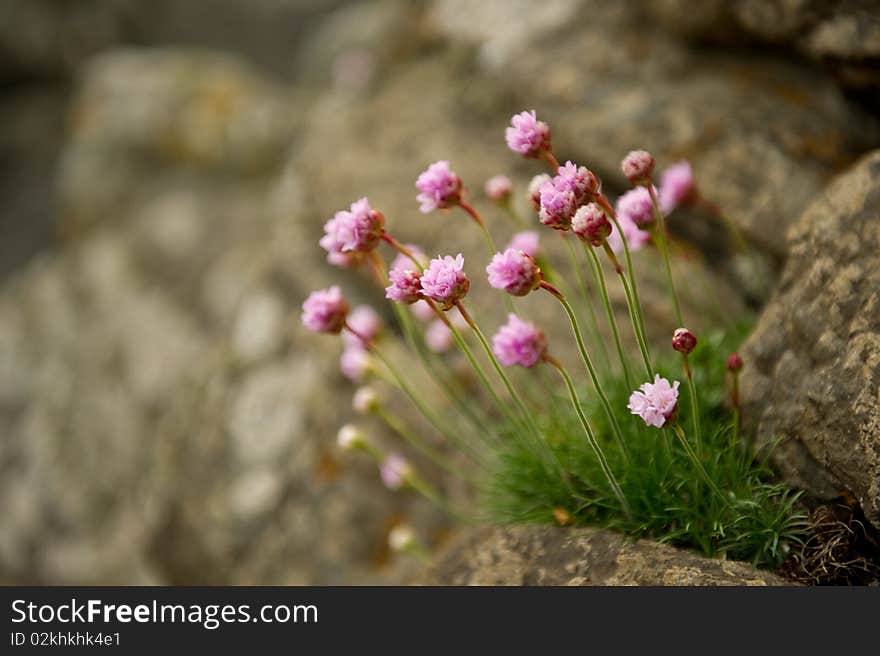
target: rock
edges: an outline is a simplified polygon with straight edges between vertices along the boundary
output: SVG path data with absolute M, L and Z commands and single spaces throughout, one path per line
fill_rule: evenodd
M 466 530 L 438 556 L 426 575 L 426 583 L 437 585 L 575 585 L 700 586 L 735 585 L 744 586 L 791 585 L 787 581 L 769 572 L 756 569 L 746 563 L 709 559 L 656 542 L 645 540 L 631 541 L 612 531 L 590 528 L 575 529 L 537 526 L 489 527 Z
M 880 527 L 880 300 L 880 151 L 872 152 L 839 177 L 809 207 L 789 233 L 790 255 L 779 286 L 742 351 L 745 367 L 742 371 L 744 416 L 762 445 L 782 439 L 772 458 L 788 482 L 826 499 L 849 493 L 859 501 L 869 521 Z

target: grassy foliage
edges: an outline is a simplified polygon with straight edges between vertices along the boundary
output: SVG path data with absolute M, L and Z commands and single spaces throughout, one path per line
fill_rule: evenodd
M 615 443 L 592 389 L 583 388 L 580 397 L 585 400 L 585 409 L 633 511 L 627 517 L 609 486 L 571 408 L 568 397 L 552 396 L 540 409 L 540 421 L 552 449 L 567 476 L 563 477 L 526 443 L 512 438 L 498 453 L 486 501 L 494 521 L 554 523 L 567 516 L 574 525 L 596 525 L 614 528 L 633 536 L 645 537 L 695 549 L 707 556 L 722 555 L 772 568 L 780 564 L 791 547 L 800 542 L 807 520 L 797 506 L 797 494 L 774 481 L 765 461 L 756 460 L 750 449 L 734 438 L 731 411 L 725 407 L 725 358 L 745 333 L 746 326 L 732 334 L 715 333 L 703 336 L 691 359 L 696 377 L 703 441 L 701 462 L 727 500 L 720 499 L 699 476 L 672 431 L 646 427 L 640 419 L 629 415 L 626 406 L 631 391 L 621 377 L 607 378 L 604 385 L 613 407 L 621 409 L 618 418 L 630 453 L 628 462 Z M 657 363 L 660 374 L 670 379 L 683 379 L 679 357 L 671 357 Z M 679 421 L 691 440 L 688 393 L 684 384 L 679 401 Z

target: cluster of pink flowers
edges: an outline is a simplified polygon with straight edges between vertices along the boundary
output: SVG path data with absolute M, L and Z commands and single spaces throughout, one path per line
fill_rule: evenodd
M 499 361 L 505 366 L 513 366 L 517 365 L 528 368 L 532 367 L 541 362 L 547 354 L 547 341 L 543 332 L 530 323 L 523 320 L 511 313 L 506 324 L 501 327 L 493 337 L 493 350 Z
M 539 286 L 542 280 L 542 274 L 533 257 L 522 250 L 509 248 L 502 253 L 496 253 L 492 261 L 486 268 L 489 283 L 493 288 L 500 289 L 514 296 L 525 296 Z
M 442 160 L 433 163 L 423 172 L 419 176 L 415 185 L 419 192 L 417 199 L 421 204 L 420 211 L 427 214 L 437 209 L 444 209 L 455 206 L 461 201 L 462 182 L 458 175 L 451 170 L 448 161 Z

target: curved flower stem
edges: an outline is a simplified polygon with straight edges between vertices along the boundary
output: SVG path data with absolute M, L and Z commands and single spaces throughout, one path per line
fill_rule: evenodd
M 722 501 L 726 506 L 731 506 L 730 500 L 723 494 L 711 478 L 698 457 L 694 451 L 683 430 L 679 424 L 675 423 L 671 428 L 674 431 L 686 453 L 698 471 L 700 475 L 711 489 Z
M 638 302 L 635 298 L 633 292 L 614 252 L 606 240 L 603 244 L 605 252 L 612 263 L 620 279 L 626 298 L 633 329 L 642 357 L 648 379 L 650 380 L 653 375 L 653 367 L 650 359 L 644 327 L 641 317 L 641 309 Z
M 734 417 L 733 437 L 735 445 L 739 443 L 739 435 L 741 416 L 741 412 L 739 400 L 739 373 L 736 371 L 732 371 L 731 401 Z
M 390 245 L 396 250 L 412 261 L 416 265 L 418 272 L 425 268 L 425 263 L 420 262 L 410 250 L 395 239 L 388 233 L 383 231 L 381 239 Z
M 576 248 L 567 232 L 560 232 L 560 235 L 565 243 L 573 271 L 576 276 L 580 293 L 588 311 L 587 315 L 590 326 L 591 336 L 594 342 L 602 345 L 600 351 L 601 359 L 600 366 L 601 370 L 606 372 L 610 370 L 610 360 L 599 327 L 598 319 L 589 294 L 586 278 L 578 260 Z M 624 370 L 626 373 L 626 367 L 624 363 Z M 612 328 L 616 333 L 616 327 Z
M 618 423 L 606 394 L 603 389 L 587 350 L 573 309 L 562 293 L 557 289 L 542 280 L 541 287 L 552 295 L 560 302 L 568 316 L 581 356 L 586 366 L 593 385 L 602 404 L 621 452 L 626 462 L 630 462 L 630 457 Z
M 545 355 L 545 361 L 555 367 L 565 381 L 571 400 L 584 431 L 589 445 L 594 452 L 609 484 L 627 516 L 631 516 L 631 510 L 620 486 L 609 465 L 606 457 L 583 411 L 582 406 L 577 396 L 576 390 L 570 376 L 560 362 L 551 356 Z
M 683 367 L 688 384 L 692 421 L 694 431 L 697 455 L 702 457 L 702 445 L 698 404 L 695 383 L 693 377 L 693 372 L 687 354 L 682 354 Z
M 541 158 L 551 167 L 553 175 L 556 175 L 560 166 L 559 162 L 550 150 L 543 150 L 541 153 Z
M 679 326 L 684 326 L 684 322 L 678 297 L 672 274 L 665 221 L 662 213 L 652 184 L 648 183 L 647 187 L 652 203 L 652 207 L 655 218 L 655 227 L 653 231 L 657 240 L 664 264 L 664 267 L 677 321 Z
M 467 524 L 473 523 L 473 519 L 465 515 L 457 510 L 430 485 L 415 473 L 410 473 L 406 479 L 406 484 L 429 501 L 448 514 L 457 521 Z
M 458 204 L 465 212 L 469 214 L 478 225 L 481 230 L 488 254 L 491 259 L 497 251 L 494 241 L 489 232 L 486 224 L 477 210 L 471 205 L 463 199 L 461 199 Z
M 402 437 L 412 446 L 437 465 L 453 476 L 468 482 L 477 483 L 476 479 L 467 472 L 463 471 L 461 466 L 455 464 L 432 447 L 427 444 L 404 423 L 384 406 L 380 405 L 375 409 L 376 415 L 395 432 Z
M 544 438 L 533 415 L 516 391 L 501 365 L 498 361 L 487 340 L 477 324 L 460 301 L 455 304 L 461 314 L 478 338 L 492 364 L 505 386 L 510 396 L 524 418 L 528 427 L 547 455 L 558 470 L 565 484 L 570 488 L 570 483 L 564 469 L 557 457 Z
M 507 217 L 509 217 L 518 228 L 524 228 L 528 226 L 525 220 L 515 209 L 512 204 L 509 198 L 507 200 L 499 204 L 499 205 Z
M 600 290 L 600 295 L 605 309 L 607 320 L 610 326 L 618 355 L 620 360 L 623 372 L 628 388 L 632 388 L 633 385 L 627 357 L 623 348 L 615 315 L 608 294 L 604 276 L 598 257 L 592 247 L 587 244 L 583 244 L 584 250 L 589 253 L 588 261 L 589 259 L 595 281 Z M 638 331 L 636 331 L 637 342 L 641 345 L 639 338 Z M 629 314 L 633 320 L 632 313 Z M 636 324 L 633 322 L 634 330 Z

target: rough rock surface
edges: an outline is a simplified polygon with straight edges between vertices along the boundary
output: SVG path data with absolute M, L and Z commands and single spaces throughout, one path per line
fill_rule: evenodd
M 445 585 L 573 585 L 698 586 L 734 585 L 747 586 L 790 585 L 787 581 L 769 572 L 756 569 L 746 563 L 709 559 L 659 543 L 646 540 L 626 541 L 617 533 L 599 529 L 567 529 L 551 527 L 523 526 L 519 527 L 486 527 L 466 531 L 439 555 L 427 574 L 427 583 Z
M 880 151 L 873 151 L 829 186 L 792 228 L 789 237 L 790 255 L 779 286 L 743 350 L 745 367 L 742 373 L 744 414 L 762 444 L 783 438 L 773 458 L 790 482 L 823 497 L 834 497 L 848 492 L 859 500 L 870 521 L 880 527 Z

